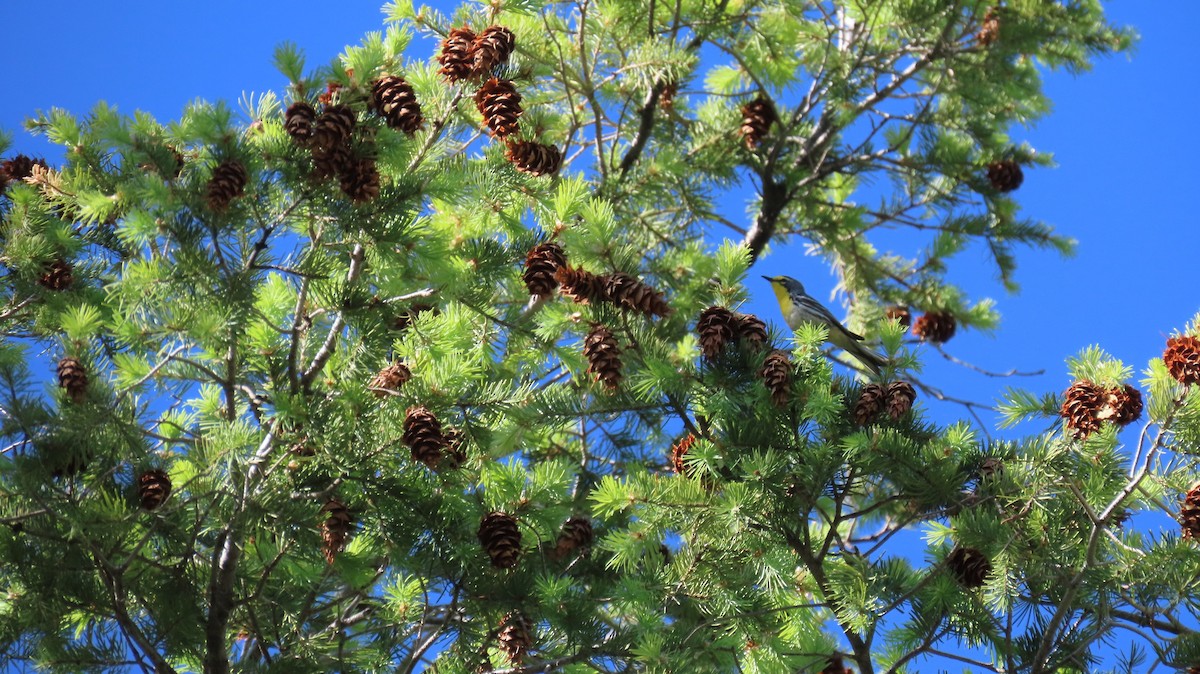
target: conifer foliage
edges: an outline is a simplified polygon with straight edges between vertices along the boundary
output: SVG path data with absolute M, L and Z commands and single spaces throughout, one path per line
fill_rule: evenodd
M 1007 285 L 1023 246 L 1069 249 L 1070 242 L 1019 210 L 1015 195 L 1050 156 L 1022 141 L 1024 125 L 1046 110 L 1041 67 L 1085 71 L 1093 58 L 1128 48 L 1131 32 L 1108 25 L 1097 3 L 838 0 L 799 12 L 796 3 L 473 2 L 450 14 L 392 2 L 383 30 L 309 65 L 293 45 L 275 53 L 288 88 L 231 104 L 194 102 L 172 122 L 112 110 L 40 112 L 27 127 L 64 147 L 58 158 L 34 160 L 0 134 L 0 631 L 0 668 L 88 671 L 472 672 L 486 662 L 510 672 L 870 672 L 939 670 L 937 655 L 970 645 L 972 660 L 1019 672 L 1094 671 L 1112 637 L 1135 640 L 1159 670 L 1195 665 L 1194 561 L 1200 526 L 1195 448 L 1200 437 L 1200 345 L 1195 324 L 1182 329 L 1141 376 L 1095 348 L 1070 359 L 1066 395 L 1011 391 L 999 408 L 1016 429 L 996 436 L 974 405 L 958 424 L 933 423 L 924 409 L 955 398 L 954 383 L 922 374 L 921 358 L 950 356 L 955 333 L 1001 327 L 991 303 L 956 286 L 958 250 L 982 250 Z M 754 267 L 767 247 L 781 258 L 826 262 L 849 301 L 847 325 L 888 351 L 887 378 L 863 376 L 823 357 L 819 332 L 748 312 L 765 291 Z

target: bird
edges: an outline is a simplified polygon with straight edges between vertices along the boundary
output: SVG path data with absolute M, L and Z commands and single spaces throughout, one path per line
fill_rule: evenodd
M 840 348 L 853 356 L 876 375 L 880 374 L 882 368 L 889 362 L 886 358 L 872 351 L 861 343 L 864 338 L 848 329 L 825 307 L 806 292 L 802 283 L 788 276 L 762 276 L 770 283 L 778 300 L 786 323 L 794 330 L 804 323 L 814 323 L 827 326 L 828 330 L 827 341 Z

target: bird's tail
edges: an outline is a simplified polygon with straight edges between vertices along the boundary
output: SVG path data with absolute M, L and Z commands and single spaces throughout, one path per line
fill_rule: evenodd
M 851 342 L 846 350 L 875 375 L 880 375 L 883 367 L 889 364 L 889 359 L 873 351 L 862 344 L 857 342 Z

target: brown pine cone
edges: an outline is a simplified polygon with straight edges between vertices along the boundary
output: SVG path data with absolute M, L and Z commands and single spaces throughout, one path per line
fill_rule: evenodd
M 453 84 L 469 78 L 472 73 L 474 61 L 472 49 L 476 36 L 474 32 L 465 27 L 452 29 L 442 43 L 438 61 L 441 65 L 439 73 L 447 82 Z
M 306 101 L 301 100 L 293 103 L 285 113 L 284 127 L 289 136 L 298 144 L 302 146 L 307 146 L 312 137 L 314 124 L 317 117 L 316 109 Z
M 600 301 L 608 300 L 605 285 L 601 277 L 590 273 L 580 268 L 573 268 L 563 265 L 555 273 L 555 278 L 561 286 L 561 293 L 566 296 L 581 304 L 589 304 Z
M 83 402 L 86 396 L 86 391 L 88 384 L 88 374 L 83 364 L 79 359 L 72 357 L 63 357 L 57 365 L 57 374 L 59 386 L 65 390 L 69 399 L 76 404 Z
M 993 456 L 989 456 L 981 462 L 978 472 L 981 481 L 987 481 L 999 478 L 1004 472 L 1004 463 L 1000 458 Z
M 877 383 L 871 383 L 864 386 L 861 391 L 858 399 L 852 409 L 852 414 L 856 424 L 860 426 L 864 426 L 871 422 L 881 411 L 887 398 L 887 394 L 883 386 Z
M 1064 401 L 1059 411 L 1067 428 L 1071 431 L 1073 436 L 1081 439 L 1100 429 L 1102 414 L 1108 405 L 1106 392 L 1094 383 L 1084 380 L 1073 382 L 1064 394 Z
M 171 494 L 172 484 L 167 473 L 159 469 L 151 469 L 141 473 L 137 480 L 141 507 L 148 511 L 153 511 L 162 505 Z
M 381 187 L 380 179 L 375 160 L 370 158 L 360 158 L 350 162 L 345 166 L 339 177 L 339 185 L 343 193 L 347 195 L 354 203 L 361 204 L 370 201 L 379 196 Z
M 987 557 L 981 552 L 975 549 L 960 546 L 953 549 L 946 559 L 947 566 L 951 572 L 960 583 L 969 589 L 981 587 L 991 572 L 991 564 Z
M 327 152 L 336 146 L 348 144 L 357 122 L 355 112 L 348 105 L 328 105 L 317 118 L 312 128 L 311 143 L 313 148 Z
M 1110 389 L 1108 395 L 1114 409 L 1113 422 L 1123 427 L 1138 420 L 1142 413 L 1144 406 L 1140 391 L 1131 385 L 1126 384 L 1121 387 Z
M 497 66 L 506 63 L 515 46 L 515 35 L 508 28 L 498 25 L 492 25 L 482 31 L 475 39 L 472 46 L 472 52 L 474 59 L 473 70 L 476 75 L 486 75 Z
M 789 353 L 782 350 L 774 350 L 766 358 L 763 365 L 758 374 L 771 395 L 772 404 L 781 407 L 786 405 L 790 398 L 791 391 L 792 369 Z
M 1191 539 L 1200 540 L 1200 483 L 1189 489 L 1182 502 L 1179 518 L 1183 539 Z
M 504 138 L 518 131 L 518 119 L 523 112 L 520 104 L 521 96 L 516 90 L 511 81 L 492 77 L 479 89 L 475 96 L 475 102 L 484 122 L 494 136 Z
M 443 433 L 441 423 L 433 413 L 424 406 L 416 406 L 407 410 L 403 425 L 404 431 L 401 440 L 411 449 L 411 456 L 413 460 L 423 463 L 431 469 L 436 469 L 442 458 L 443 449 L 448 445 L 447 440 Z
M 1012 160 L 1001 160 L 987 165 L 987 177 L 993 189 L 1003 193 L 1013 191 L 1019 188 L 1023 181 L 1023 173 L 1020 165 Z
M 921 316 L 912 326 L 912 333 L 921 340 L 933 343 L 944 343 L 954 336 L 956 329 L 956 319 L 950 312 L 930 311 Z
M 619 306 L 651 316 L 665 317 L 671 313 L 671 309 L 660 292 L 632 276 L 621 272 L 616 272 L 600 277 L 604 285 L 606 298 Z
M 536 176 L 555 174 L 561 167 L 563 156 L 557 146 L 523 141 L 516 141 L 507 143 L 506 158 L 519 171 Z
M 738 336 L 739 321 L 736 315 L 725 307 L 713 306 L 702 311 L 697 321 L 696 328 L 702 353 L 706 360 L 715 361 L 725 349 L 726 345 L 734 340 Z
M 332 564 L 338 554 L 343 551 L 353 528 L 353 518 L 347 507 L 336 498 L 332 498 L 322 507 L 321 512 L 329 513 L 322 525 L 323 551 L 328 564 Z
M 1163 357 L 1164 362 L 1171 376 L 1185 386 L 1189 386 L 1200 382 L 1200 338 L 1190 335 L 1174 336 L 1169 339 Z
M 207 186 L 207 203 L 210 209 L 217 212 L 221 212 L 225 210 L 232 200 L 243 195 L 249 176 L 245 166 L 236 160 L 226 159 L 213 170 L 212 176 Z
M 533 623 L 517 609 L 506 614 L 500 624 L 497 636 L 499 650 L 504 653 L 509 662 L 514 665 L 520 665 L 533 645 Z
M 846 667 L 842 657 L 835 655 L 830 657 L 827 661 L 826 667 L 821 670 L 820 674 L 853 674 L 852 670 Z
M 552 242 L 546 242 L 538 245 L 529 251 L 524 264 L 525 268 L 522 278 L 530 294 L 534 296 L 549 296 L 556 290 L 559 284 L 555 277 L 556 272 L 566 265 L 566 255 L 559 244 Z
M 664 84 L 659 96 L 658 105 L 663 112 L 669 113 L 673 111 L 674 101 L 678 93 L 678 84 L 674 82 Z
M 455 428 L 448 428 L 444 430 L 444 436 L 446 440 L 446 445 L 443 457 L 443 464 L 452 469 L 457 469 L 466 461 L 467 457 L 465 446 L 466 440 L 466 435 L 462 430 Z
M 996 7 L 989 7 L 986 11 L 982 20 L 980 28 L 976 34 L 976 38 L 979 45 L 986 47 L 990 46 L 998 40 L 1000 33 L 1000 17 Z
M 521 550 L 521 536 L 516 519 L 505 513 L 497 511 L 486 515 L 482 520 L 477 532 L 477 536 L 484 550 L 488 555 L 494 567 L 505 569 L 514 568 L 518 563 Z
M 617 389 L 622 377 L 620 355 L 620 351 L 615 337 L 611 331 L 603 325 L 597 323 L 592 325 L 592 330 L 584 339 L 583 353 L 589 364 L 587 371 L 594 374 L 597 381 L 602 381 L 609 390 Z
M 916 396 L 915 390 L 911 383 L 904 381 L 891 382 L 887 387 L 885 406 L 888 414 L 893 421 L 897 421 L 910 411 Z
M 420 129 L 423 121 L 421 109 L 412 86 L 400 76 L 386 75 L 375 80 L 372 84 L 371 109 L 384 118 L 387 127 L 404 132 L 410 136 Z
M 912 323 L 911 313 L 908 307 L 898 305 L 894 305 L 889 307 L 885 310 L 885 314 L 888 319 L 897 320 L 902 327 L 909 328 Z
M 593 528 L 590 520 L 585 517 L 575 516 L 568 519 L 563 525 L 556 542 L 556 546 L 552 556 L 556 559 L 561 559 L 577 551 L 583 555 L 587 555 L 593 539 Z
M 670 459 L 672 467 L 675 473 L 684 475 L 691 474 L 687 467 L 684 458 L 690 450 L 692 446 L 696 441 L 695 435 L 689 433 L 680 439 L 672 446 Z
M 47 264 L 43 273 L 38 280 L 39 285 L 53 291 L 60 291 L 68 289 L 74 282 L 72 265 L 62 258 L 58 258 Z
M 343 143 L 327 148 L 313 147 L 311 153 L 313 164 L 312 180 L 323 181 L 332 177 L 342 175 L 354 170 L 355 160 L 348 144 Z
M 383 368 L 372 378 L 368 385 L 378 398 L 382 398 L 396 393 L 401 386 L 411 379 L 412 375 L 410 369 L 402 362 L 396 361 Z
M 48 167 L 44 159 L 32 158 L 23 154 L 18 154 L 0 163 L 0 192 L 4 191 L 8 182 L 21 182 L 32 175 L 34 166 Z
M 737 314 L 736 335 L 738 340 L 747 344 L 754 348 L 760 348 L 768 345 L 769 338 L 765 323 L 756 316 L 751 314 Z
M 755 150 L 767 133 L 771 125 L 778 119 L 773 104 L 767 99 L 761 97 L 751 102 L 746 104 L 741 109 L 742 119 L 740 133 L 747 149 L 751 151 Z

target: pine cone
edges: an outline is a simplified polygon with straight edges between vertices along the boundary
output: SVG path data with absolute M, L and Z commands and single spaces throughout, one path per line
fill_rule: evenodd
M 669 113 L 673 111 L 674 101 L 678 93 L 678 84 L 674 82 L 664 84 L 659 96 L 658 104 L 660 109 L 664 112 Z
M 1200 540 L 1200 483 L 1190 489 L 1185 496 L 1182 503 L 1179 518 L 1183 538 Z
M 172 484 L 167 473 L 159 469 L 151 469 L 141 473 L 138 478 L 139 495 L 141 507 L 149 512 L 155 510 L 165 502 L 171 493 Z
M 1164 362 L 1171 376 L 1185 386 L 1189 386 L 1200 382 L 1200 338 L 1188 335 L 1169 338 L 1163 357 Z
M 944 343 L 954 336 L 956 329 L 956 318 L 948 312 L 932 311 L 922 315 L 912 326 L 912 334 L 924 341 L 935 343 Z
M 497 511 L 486 515 L 481 521 L 477 534 L 479 540 L 494 567 L 505 569 L 514 568 L 518 563 L 521 550 L 521 536 L 516 519 L 505 513 Z
M 493 70 L 496 66 L 507 62 L 515 46 L 515 36 L 508 28 L 498 25 L 493 25 L 483 30 L 475 39 L 472 46 L 472 52 L 474 59 L 473 70 L 476 75 L 485 75 Z
M 767 332 L 765 323 L 756 316 L 752 314 L 737 314 L 736 333 L 737 339 L 750 345 L 754 348 L 760 348 L 768 345 L 769 336 Z
M 955 547 L 947 557 L 946 562 L 949 569 L 959 582 L 969 589 L 977 588 L 983 585 L 986 578 L 991 572 L 991 564 L 987 557 L 981 552 L 973 548 Z
M 762 367 L 758 373 L 771 395 L 772 404 L 782 407 L 788 403 L 791 391 L 792 368 L 789 354 L 782 350 L 773 350 L 766 358 Z
M 340 188 L 355 204 L 362 204 L 380 196 L 380 176 L 377 169 L 375 160 L 370 158 L 360 158 L 349 163 L 340 175 Z
M 4 192 L 9 182 L 22 182 L 33 174 L 34 167 L 39 166 L 43 168 L 49 168 L 44 159 L 38 158 L 32 158 L 23 154 L 18 154 L 0 163 L 0 193 Z
M 1101 427 L 1101 415 L 1107 405 L 1105 391 L 1090 381 L 1082 380 L 1073 383 L 1064 394 L 1064 401 L 1060 410 L 1065 426 L 1072 431 L 1072 436 L 1083 439 Z
M 328 563 L 332 564 L 338 554 L 344 549 L 353 527 L 353 518 L 347 507 L 338 499 L 332 498 L 322 507 L 321 512 L 327 512 L 328 516 L 322 526 L 323 549 L 325 557 Z
M 1119 388 L 1111 389 L 1108 393 L 1114 409 L 1113 421 L 1120 426 L 1125 426 L 1138 420 L 1142 413 L 1144 406 L 1140 391 L 1128 383 Z
M 420 129 L 423 120 L 421 109 L 412 86 L 401 77 L 390 75 L 377 78 L 372 84 L 372 109 L 383 118 L 389 128 L 400 130 L 410 136 Z
M 412 460 L 424 463 L 429 469 L 435 469 L 441 461 L 443 450 L 448 444 L 440 423 L 436 416 L 424 406 L 416 406 L 407 410 L 405 420 L 403 424 L 404 431 L 402 437 L 404 444 L 410 447 Z
M 986 11 L 982 20 L 980 29 L 976 34 L 976 38 L 979 45 L 986 47 L 990 46 L 998 40 L 1000 32 L 1000 18 L 996 7 L 989 7 Z
M 778 119 L 773 104 L 767 99 L 761 97 L 741 107 L 741 112 L 743 119 L 740 129 L 740 133 L 747 149 L 752 151 L 756 149 L 771 126 Z
M 894 305 L 889 307 L 885 310 L 885 314 L 888 319 L 897 320 L 902 327 L 909 328 L 912 323 L 911 313 L 908 307 L 898 305 Z
M 988 481 L 999 478 L 1004 472 L 1004 463 L 1000 458 L 993 456 L 989 456 L 981 462 L 978 472 L 981 481 Z
M 484 122 L 495 136 L 502 138 L 518 132 L 518 119 L 523 111 L 520 105 L 521 98 L 511 81 L 492 77 L 479 89 L 475 96 L 475 102 Z
M 497 638 L 499 650 L 504 653 L 509 662 L 514 665 L 520 665 L 533 645 L 533 623 L 517 609 L 506 614 L 500 624 Z
M 561 559 L 578 550 L 583 555 L 587 555 L 593 539 L 593 530 L 591 522 L 588 518 L 575 516 L 568 519 L 563 525 L 556 542 L 556 546 L 553 555 L 554 559 Z
M 217 212 L 221 212 L 225 210 L 233 199 L 242 196 L 249 177 L 245 166 L 236 160 L 227 159 L 214 169 L 210 180 L 207 186 L 207 203 L 210 209 Z
M 1020 187 L 1023 181 L 1023 173 L 1019 164 L 1012 160 L 1001 160 L 987 165 L 987 176 L 994 190 L 1004 193 L 1012 191 Z
M 374 391 L 375 395 L 380 398 L 395 393 L 404 384 L 412 378 L 411 370 L 402 362 L 396 361 L 385 367 L 376 374 L 368 384 L 368 388 Z
M 84 400 L 88 383 L 88 374 L 83 364 L 79 359 L 72 357 L 63 357 L 57 365 L 57 373 L 59 386 L 65 390 L 71 401 L 77 404 Z
M 622 375 L 621 370 L 620 351 L 613 333 L 603 325 L 597 323 L 592 325 L 592 330 L 584 339 L 583 353 L 589 364 L 587 371 L 595 375 L 596 380 L 602 381 L 609 390 L 616 389 L 619 385 Z
M 557 243 L 547 242 L 538 245 L 529 251 L 524 264 L 525 268 L 522 278 L 530 294 L 536 296 L 549 296 L 556 290 L 559 284 L 555 277 L 556 272 L 566 265 L 566 257 L 561 247 Z
M 563 156 L 557 146 L 524 141 L 508 142 L 506 153 L 506 159 L 515 166 L 516 170 L 536 176 L 555 174 L 561 167 Z
M 843 657 L 835 655 L 828 658 L 826 667 L 821 670 L 820 674 L 853 674 L 852 670 L 846 667 L 845 668 Z
M 38 284 L 52 291 L 60 291 L 68 289 L 74 283 L 72 264 L 61 258 L 57 258 L 45 266 L 43 274 L 38 279 Z
M 696 325 L 700 345 L 704 358 L 710 361 L 715 361 L 724 350 L 726 345 L 737 337 L 740 323 L 736 315 L 725 307 L 713 306 L 701 312 Z
M 886 391 L 886 411 L 893 421 L 897 421 L 910 411 L 916 396 L 915 390 L 911 383 L 904 381 L 898 381 L 888 384 Z
M 589 304 L 608 299 L 602 277 L 590 273 L 580 268 L 573 268 L 563 265 L 555 273 L 555 278 L 561 286 L 562 294 L 581 304 Z
M 312 128 L 311 143 L 315 150 L 328 151 L 336 146 L 348 144 L 356 125 L 356 113 L 347 105 L 328 105 L 317 118 Z
M 864 386 L 852 410 L 853 417 L 857 425 L 864 426 L 871 422 L 881 411 L 887 398 L 887 393 L 882 385 L 875 383 L 871 383 Z
M 301 100 L 293 103 L 285 112 L 284 128 L 288 134 L 298 145 L 307 146 L 312 138 L 314 124 L 317 118 L 316 110 L 306 101 Z
M 605 290 L 605 294 L 608 299 L 619 306 L 651 316 L 665 317 L 671 313 L 671 308 L 664 299 L 661 293 L 633 276 L 620 272 L 615 272 L 601 277 Z
M 354 169 L 354 160 L 349 145 L 345 143 L 341 143 L 328 148 L 313 147 L 311 154 L 313 162 L 313 171 L 312 178 L 317 181 L 322 181 L 332 177 L 345 174 Z
M 474 32 L 465 27 L 452 29 L 442 43 L 441 50 L 438 60 L 441 65 L 439 73 L 447 82 L 453 84 L 471 77 L 474 61 L 472 49 L 476 36 Z
M 692 446 L 696 441 L 695 435 L 689 433 L 680 439 L 672 446 L 670 459 L 673 470 L 678 474 L 685 475 L 690 474 L 684 459 Z

